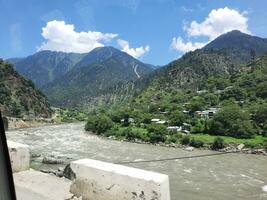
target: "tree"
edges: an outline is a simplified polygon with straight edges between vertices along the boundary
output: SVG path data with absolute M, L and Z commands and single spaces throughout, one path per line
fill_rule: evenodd
M 113 124 L 112 120 L 107 116 L 104 114 L 100 114 L 96 116 L 90 116 L 87 121 L 85 128 L 86 131 L 91 131 L 99 135 L 104 133 L 112 128 Z
M 265 98 L 266 100 L 267 96 L 267 81 L 266 81 L 262 83 L 257 86 L 256 91 L 256 96 L 263 98 Z
M 203 119 L 196 119 L 194 124 L 193 125 L 192 129 L 191 127 L 191 132 L 194 133 L 203 133 L 205 131 L 206 125 L 206 121 Z
M 231 136 L 239 138 L 252 138 L 254 135 L 255 131 L 250 120 L 250 117 L 248 113 L 244 111 L 238 106 L 234 104 L 221 108 L 215 115 L 210 124 L 210 131 L 209 129 L 210 134 L 219 135 Z
M 221 95 L 221 99 L 223 100 L 233 98 L 238 101 L 243 100 L 244 100 L 247 96 L 246 90 L 243 89 L 239 87 L 235 86 L 235 87 L 230 88 L 224 91 Z
M 172 112 L 169 117 L 170 126 L 171 125 L 180 126 L 184 123 L 182 122 L 185 122 L 186 118 L 185 114 L 180 111 L 174 111 L 176 112 Z
M 212 106 L 216 106 L 217 105 L 219 100 L 218 96 L 212 93 L 209 93 L 205 95 L 204 98 L 205 102 L 209 105 Z
M 205 107 L 205 101 L 202 97 L 196 96 L 192 98 L 189 105 L 188 106 L 189 109 L 191 113 L 194 113 L 196 111 L 203 110 Z
M 253 49 L 251 49 L 250 52 L 251 59 L 252 61 L 255 60 L 256 54 L 255 50 Z
M 150 139 L 149 139 L 151 143 L 153 143 L 164 142 L 166 139 L 166 133 L 167 131 L 165 126 L 161 125 L 160 125 L 150 124 L 152 125 L 148 125 L 147 128 Z

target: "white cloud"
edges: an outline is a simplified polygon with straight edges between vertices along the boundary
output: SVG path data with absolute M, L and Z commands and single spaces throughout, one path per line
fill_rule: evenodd
M 206 44 L 220 35 L 227 32 L 234 30 L 239 30 L 245 33 L 251 33 L 248 29 L 248 19 L 246 15 L 248 13 L 246 12 L 241 13 L 237 10 L 226 7 L 225 8 L 213 9 L 209 14 L 203 22 L 192 21 L 189 26 L 185 25 L 183 29 L 187 34 L 187 36 L 197 38 L 202 36 L 208 37 L 208 41 L 203 43 L 199 42 L 190 42 L 192 41 L 184 42 L 181 37 L 176 37 L 172 39 L 171 47 L 183 53 L 197 49 L 202 47 Z
M 146 53 L 149 52 L 150 48 L 147 44 L 145 47 L 143 46 L 136 48 L 130 48 L 129 43 L 130 42 L 120 39 L 118 39 L 118 44 L 121 48 L 121 50 L 127 53 L 135 58 L 138 58 L 142 56 Z
M 184 42 L 184 40 L 180 37 L 174 37 L 172 41 L 171 46 L 172 48 L 180 51 L 184 53 L 186 52 L 193 51 L 193 50 L 201 48 L 207 44 L 208 43 L 194 42 L 196 43 L 188 42 Z
M 47 41 L 43 42 L 39 48 L 38 46 L 38 50 L 48 50 L 68 52 L 85 53 L 90 51 L 95 48 L 104 46 L 104 43 L 110 42 L 114 38 L 118 36 L 118 34 L 110 33 L 104 33 L 92 31 L 84 32 L 76 32 L 73 24 L 67 24 L 63 21 L 58 21 L 54 20 L 54 21 L 47 22 L 46 26 L 42 28 L 42 35 Z
M 210 38 L 208 39 L 213 39 L 224 33 L 228 32 L 232 30 L 239 30 L 245 33 L 249 33 L 247 21 L 248 23 L 248 19 L 246 16 L 246 12 L 241 13 L 237 10 L 228 8 L 229 7 L 224 7 L 226 8 L 221 8 L 212 10 L 209 14 L 208 16 L 203 22 L 199 23 L 195 21 L 191 22 L 190 27 L 187 27 L 187 32 L 189 36 L 206 36 Z

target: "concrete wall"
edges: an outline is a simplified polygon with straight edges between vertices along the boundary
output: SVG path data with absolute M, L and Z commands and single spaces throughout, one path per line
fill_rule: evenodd
M 71 186 L 71 190 L 70 191 L 80 198 L 81 195 L 83 200 L 170 200 L 169 179 L 167 175 L 157 173 L 138 169 L 104 162 L 94 160 L 86 159 L 76 161 L 72 162 L 70 166 L 76 177 L 74 181 Z
M 13 173 L 16 172 L 24 171 L 29 169 L 30 161 L 30 150 L 28 145 L 26 145 L 10 141 L 7 141 L 10 157 L 12 168 Z

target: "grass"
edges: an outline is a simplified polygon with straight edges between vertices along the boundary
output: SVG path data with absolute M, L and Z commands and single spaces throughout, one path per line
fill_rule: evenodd
M 240 139 L 227 136 L 221 136 L 219 137 L 223 138 L 226 144 L 245 144 L 246 147 L 250 147 L 254 148 L 256 147 L 260 148 L 262 147 L 264 142 L 267 138 L 266 138 L 262 136 L 258 135 L 254 137 L 256 138 L 248 139 Z M 211 144 L 217 136 L 205 134 L 192 134 L 191 137 L 193 137 L 196 139 L 202 140 L 203 142 L 207 144 Z

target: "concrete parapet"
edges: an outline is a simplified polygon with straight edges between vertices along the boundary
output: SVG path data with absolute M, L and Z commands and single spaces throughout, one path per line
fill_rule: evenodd
M 71 190 L 70 191 L 78 197 L 82 196 L 82 200 L 153 200 L 170 200 L 169 179 L 167 175 L 119 165 L 88 159 L 83 159 L 72 162 L 70 166 L 72 170 L 75 175 L 75 179 L 71 186 Z
M 13 173 L 23 171 L 28 170 L 30 165 L 30 150 L 28 145 L 26 145 L 10 141 L 7 141 L 9 152 L 12 168 Z

